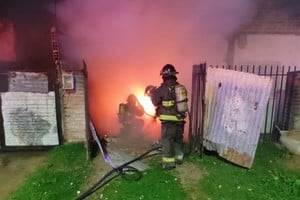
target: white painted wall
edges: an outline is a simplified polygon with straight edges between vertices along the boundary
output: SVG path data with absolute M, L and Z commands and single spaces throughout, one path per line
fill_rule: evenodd
M 276 34 L 272 35 L 268 34 L 254 34 L 252 35 L 247 35 L 247 39 L 246 46 L 243 48 L 238 47 L 237 40 L 235 44 L 234 55 L 234 64 L 239 65 L 262 65 L 297 66 L 300 70 L 300 35 L 282 35 Z

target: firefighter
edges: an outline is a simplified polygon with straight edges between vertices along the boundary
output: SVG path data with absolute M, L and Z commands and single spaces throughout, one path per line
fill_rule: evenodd
M 161 131 L 162 153 L 162 167 L 165 169 L 174 169 L 176 166 L 176 164 L 182 164 L 183 160 L 183 138 L 185 121 L 187 110 L 187 93 L 185 87 L 177 82 L 176 74 L 178 74 L 174 66 L 170 64 L 167 64 L 162 67 L 160 74 L 163 81 L 159 87 L 157 88 L 153 86 L 148 86 L 145 91 L 151 98 L 153 104 L 156 108 L 156 116 L 160 119 L 161 123 Z
M 144 109 L 143 107 L 139 102 L 136 96 L 132 94 L 130 94 L 127 98 L 127 103 L 123 103 L 119 104 L 119 111 L 118 115 L 119 121 L 123 126 L 123 132 L 127 133 L 131 133 L 133 131 L 137 131 L 141 132 L 144 124 L 144 121 L 138 117 L 144 116 L 143 115 L 144 113 Z

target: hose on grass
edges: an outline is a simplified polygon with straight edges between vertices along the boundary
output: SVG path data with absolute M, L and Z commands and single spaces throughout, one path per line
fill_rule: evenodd
M 155 147 L 150 149 L 144 153 L 137 157 L 115 168 L 114 168 L 108 172 L 98 181 L 91 187 L 86 191 L 76 198 L 76 200 L 82 200 L 89 196 L 95 192 L 109 182 L 115 178 L 121 175 L 124 179 L 128 180 L 133 179 L 128 176 L 127 177 L 128 173 L 136 173 L 139 175 L 133 180 L 138 180 L 141 178 L 142 174 L 139 170 L 131 166 L 128 166 L 132 163 L 136 161 L 146 157 L 150 153 L 154 151 L 159 151 L 161 148 L 161 146 L 157 146 Z M 109 177 L 114 173 L 116 173 L 117 174 L 112 177 Z M 151 155 L 155 155 L 157 154 L 153 154 Z

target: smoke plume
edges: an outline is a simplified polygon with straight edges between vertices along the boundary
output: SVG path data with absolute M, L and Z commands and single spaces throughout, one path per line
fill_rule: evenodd
M 254 0 L 229 0 L 225 1 L 213 0 L 155 0 L 151 1 L 143 0 L 65 0 L 57 5 L 57 14 L 59 21 L 59 27 L 63 33 L 60 39 L 62 43 L 64 56 L 69 63 L 80 63 L 83 58 L 87 62 L 89 77 L 90 111 L 97 127 L 109 134 L 117 133 L 118 129 L 117 115 L 119 103 L 126 101 L 127 96 L 132 93 L 137 95 L 142 94 L 145 87 L 150 84 L 159 86 L 161 80 L 159 74 L 161 67 L 168 63 L 173 64 L 179 72 L 178 81 L 187 86 L 190 96 L 192 65 L 202 62 L 213 64 L 223 64 L 227 48 L 226 38 L 235 32 L 239 26 L 248 20 L 252 16 L 254 9 Z

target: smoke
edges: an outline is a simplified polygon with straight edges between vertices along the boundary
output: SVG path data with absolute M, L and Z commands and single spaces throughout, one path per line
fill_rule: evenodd
M 192 65 L 202 62 L 207 62 L 211 64 L 223 64 L 227 48 L 226 38 L 235 32 L 239 26 L 245 22 L 252 16 L 255 6 L 253 0 L 229 0 L 225 1 L 213 0 L 154 0 L 150 1 L 144 0 L 65 0 L 57 5 L 57 14 L 59 21 L 59 27 L 64 33 L 61 37 L 64 56 L 69 63 L 80 63 L 83 58 L 88 65 L 89 82 L 90 111 L 97 127 L 108 134 L 117 133 L 119 127 L 117 120 L 118 104 L 125 101 L 127 96 L 131 93 L 138 95 L 143 93 L 144 88 L 149 84 L 159 85 L 161 81 L 159 76 L 159 72 L 162 66 L 168 63 L 173 64 L 179 72 L 178 81 L 186 85 L 190 95 L 192 69 Z

